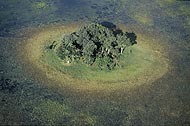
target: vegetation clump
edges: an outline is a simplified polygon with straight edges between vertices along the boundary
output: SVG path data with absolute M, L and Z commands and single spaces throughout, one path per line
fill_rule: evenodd
M 94 66 L 98 66 L 98 68 L 102 70 L 105 69 L 111 70 L 115 68 L 117 66 L 119 66 L 119 61 L 120 57 L 123 53 L 126 48 L 134 44 L 136 44 L 136 36 L 134 33 L 130 33 L 124 32 L 122 30 L 114 28 L 106 27 L 105 25 L 96 23 L 92 23 L 90 24 L 85 26 L 80 29 L 76 32 L 74 32 L 69 35 L 64 36 L 64 38 L 60 41 L 62 42 L 56 43 L 55 41 L 50 45 L 50 49 L 56 50 L 55 51 L 59 58 L 61 58 L 64 62 L 69 64 L 72 63 L 81 62 L 91 66 L 94 65 Z
M 5 78 L 2 76 L 0 80 L 0 91 L 3 91 L 8 90 L 10 92 L 14 92 L 14 89 L 19 85 L 17 81 L 12 81 L 11 79 Z

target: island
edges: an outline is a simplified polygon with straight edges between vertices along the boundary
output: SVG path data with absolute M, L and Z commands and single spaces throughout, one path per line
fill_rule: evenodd
M 68 35 L 65 35 L 60 42 L 54 41 L 50 44 L 49 49 L 52 49 L 62 61 L 66 64 L 82 63 L 86 64 L 90 66 L 95 66 L 99 69 L 104 70 L 111 70 L 115 68 L 120 66 L 120 58 L 124 51 L 125 50 L 130 46 L 137 44 L 136 38 L 137 40 L 137 38 L 136 34 L 132 32 L 133 33 L 124 32 L 120 29 L 119 28 L 105 27 L 107 26 L 100 23 L 91 23 L 89 24 L 84 26 L 77 31 L 72 33 Z

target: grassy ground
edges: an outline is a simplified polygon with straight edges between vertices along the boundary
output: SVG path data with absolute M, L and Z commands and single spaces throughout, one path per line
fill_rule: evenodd
M 44 52 L 44 62 L 49 63 L 49 65 L 55 67 L 59 70 L 72 76 L 79 79 L 84 79 L 100 81 L 107 81 L 112 82 L 112 81 L 116 82 L 121 81 L 126 81 L 133 80 L 139 76 L 143 77 L 142 73 L 145 71 L 149 71 L 150 72 L 152 76 L 155 70 L 157 69 L 167 69 L 167 65 L 166 67 L 164 63 L 161 63 L 161 59 L 157 60 L 155 56 L 153 56 L 152 52 L 154 51 L 146 49 L 145 49 L 138 45 L 134 45 L 134 47 L 132 47 L 124 52 L 124 56 L 122 57 L 121 58 L 121 62 L 122 68 L 119 68 L 112 71 L 106 71 L 98 70 L 92 66 L 93 67 L 89 67 L 84 64 L 78 63 L 80 64 L 72 64 L 68 66 L 64 65 L 61 60 L 59 60 L 55 53 L 50 50 L 46 52 Z M 130 54 L 129 50 L 132 50 L 132 54 Z M 144 42 L 139 42 L 142 43 Z
M 27 41 L 26 39 L 27 44 L 23 47 L 24 44 L 21 44 L 21 47 L 18 46 L 19 49 L 22 48 L 26 50 L 21 50 L 21 60 L 23 61 L 27 60 L 30 65 L 34 67 L 33 69 L 37 68 L 38 73 L 41 74 L 36 76 L 41 77 L 43 72 L 44 77 L 60 82 L 57 84 L 61 86 L 68 85 L 71 87 L 89 89 L 97 90 L 102 88 L 105 90 L 121 88 L 121 85 L 128 87 L 133 87 L 136 85 L 140 85 L 149 82 L 153 81 L 163 76 L 168 70 L 168 64 L 167 53 L 164 52 L 163 47 L 155 43 L 159 43 L 155 41 L 153 42 L 158 46 L 153 48 L 153 44 L 149 45 L 146 44 L 154 39 L 144 37 L 143 35 L 139 34 L 138 44 L 131 48 L 133 50 L 131 55 L 125 54 L 123 58 L 123 69 L 117 69 L 113 71 L 109 72 L 103 71 L 95 71 L 84 64 L 80 64 L 68 66 L 63 65 L 62 61 L 57 58 L 54 53 L 49 50 L 45 49 L 45 45 L 47 45 L 53 41 L 54 41 L 54 38 L 60 38 L 63 34 L 61 33 L 68 33 L 72 31 L 72 30 L 76 30 L 78 26 L 76 25 L 62 26 L 58 25 L 58 26 L 45 27 L 40 29 L 36 29 L 36 31 Z M 33 74 L 37 73 L 35 70 L 31 70 L 34 72 Z M 110 82 L 114 84 L 107 84 Z M 60 26 L 62 28 L 56 28 Z M 73 82 L 74 84 L 69 84 Z M 105 86 L 104 83 L 107 83 Z M 124 53 L 128 53 L 127 51 Z

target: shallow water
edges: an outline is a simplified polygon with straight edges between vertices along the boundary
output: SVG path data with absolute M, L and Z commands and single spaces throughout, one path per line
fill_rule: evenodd
M 190 62 L 190 2 L 186 1 L 164 0 L 147 1 L 139 0 L 101 0 L 97 1 L 91 0 L 27 0 L 23 1 L 19 0 L 0 0 L 0 80 L 1 87 L 0 90 L 0 125 L 40 125 L 54 125 L 58 124 L 71 125 L 85 125 L 110 126 L 115 125 L 128 126 L 153 126 L 151 125 L 162 126 L 168 125 L 177 126 L 186 126 L 190 125 L 190 74 L 189 70 Z M 67 87 L 60 91 L 55 87 L 42 84 L 42 81 L 46 82 L 41 76 L 41 81 L 35 79 L 35 73 L 29 74 L 25 74 L 31 72 L 25 70 L 23 64 L 18 60 L 17 51 L 22 49 L 16 48 L 20 45 L 24 44 L 24 41 L 33 34 L 35 28 L 42 28 L 47 25 L 68 24 L 79 22 L 100 22 L 102 21 L 110 21 L 116 24 L 125 24 L 130 30 L 164 41 L 159 41 L 161 45 L 164 45 L 167 52 L 170 64 L 170 69 L 167 74 L 147 85 L 142 85 L 137 88 L 129 89 L 112 90 L 111 92 L 103 91 L 77 90 Z M 6 88 L 2 89 L 3 83 L 16 84 L 16 88 L 10 89 Z M 55 84 L 56 82 L 49 80 L 49 84 Z

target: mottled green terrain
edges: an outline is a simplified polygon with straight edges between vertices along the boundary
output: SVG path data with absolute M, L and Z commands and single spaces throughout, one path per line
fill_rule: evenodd
M 190 126 L 190 70 L 189 72 L 190 60 L 190 2 L 186 1 L 164 0 L 149 0 L 145 1 L 135 0 L 100 0 L 96 1 L 92 0 L 1 0 L 0 3 L 0 125 L 54 125 L 77 126 Z M 37 53 L 38 47 L 32 46 L 31 50 L 23 48 L 27 44 L 38 44 L 33 40 L 41 40 L 40 35 L 45 39 L 49 36 L 50 40 L 58 35 L 58 28 L 61 32 L 65 27 L 59 27 L 59 25 L 67 26 L 69 32 L 76 28 L 75 23 L 78 25 L 83 23 L 96 22 L 102 21 L 110 21 L 122 28 L 126 27 L 127 31 L 136 33 L 142 46 L 134 47 L 134 54 L 136 59 L 127 61 L 138 66 L 129 68 L 136 76 L 130 75 L 135 78 L 129 81 L 120 81 L 114 82 L 115 79 L 110 82 L 91 81 L 92 78 L 96 80 L 103 79 L 104 73 L 102 73 L 98 76 L 80 80 L 72 77 L 60 76 L 56 81 L 54 75 L 60 75 L 49 71 L 60 68 L 49 68 L 48 65 L 58 63 L 54 60 L 49 60 L 51 53 L 46 53 L 41 61 L 36 60 L 37 55 L 26 55 Z M 139 74 L 134 73 L 138 70 L 144 71 L 142 64 L 152 65 L 152 68 L 158 68 L 160 69 L 150 71 L 142 72 L 143 78 L 138 78 Z M 163 59 L 168 63 L 168 67 L 162 62 L 155 62 L 154 55 L 158 59 Z M 30 60 L 39 63 L 37 68 L 30 64 Z M 144 61 L 140 64 L 136 64 L 135 60 Z M 163 69 L 167 71 L 164 75 L 160 76 Z M 38 68 L 45 68 L 43 74 Z M 156 79 L 150 79 L 150 75 L 152 75 Z M 154 76 L 159 73 L 158 79 Z M 148 50 L 153 48 L 155 51 Z M 121 71 L 119 74 L 123 75 Z M 120 76 L 125 78 L 127 76 Z

